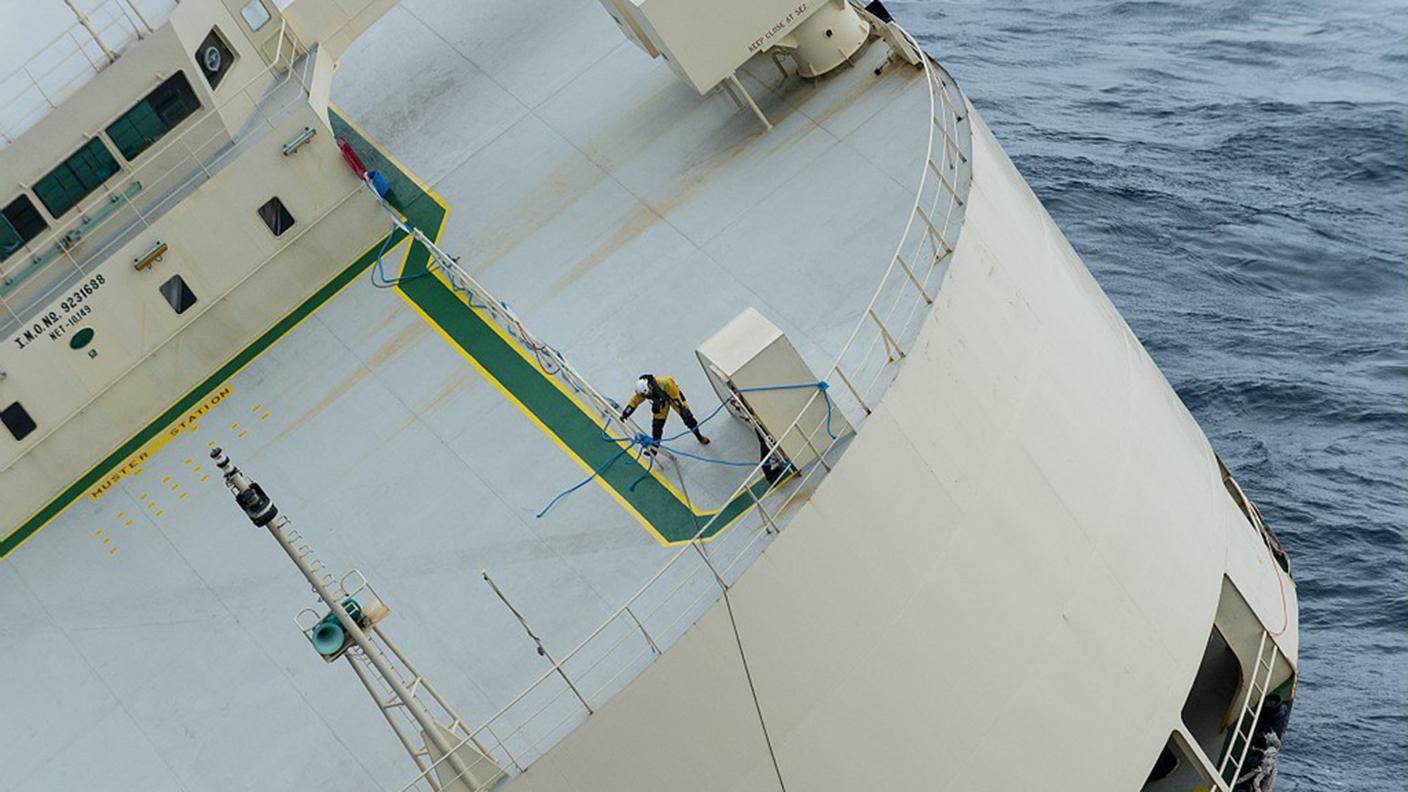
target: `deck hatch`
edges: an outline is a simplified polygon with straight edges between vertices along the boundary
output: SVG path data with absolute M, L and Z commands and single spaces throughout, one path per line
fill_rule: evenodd
M 36 424 L 25 408 L 19 402 L 15 402 L 0 411 L 0 420 L 16 441 L 22 441 L 36 428 Z

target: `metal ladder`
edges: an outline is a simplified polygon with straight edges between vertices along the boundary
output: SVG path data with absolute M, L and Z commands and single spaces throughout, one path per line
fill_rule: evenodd
M 320 559 L 315 555 L 311 545 L 306 542 L 298 531 L 293 529 L 286 529 L 285 535 L 294 549 L 295 557 L 306 562 L 316 577 L 326 586 L 331 587 L 334 583 L 334 577 Z
M 1260 637 L 1255 664 L 1252 670 L 1250 682 L 1233 734 L 1218 768 L 1218 776 L 1229 788 L 1234 786 L 1250 748 L 1254 730 L 1268 690 L 1278 651 L 1275 643 L 1268 632 L 1263 629 Z

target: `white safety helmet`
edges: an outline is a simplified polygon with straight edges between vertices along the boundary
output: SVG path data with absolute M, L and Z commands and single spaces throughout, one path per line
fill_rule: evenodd
M 644 397 L 649 397 L 651 394 L 651 385 L 649 380 L 645 377 L 642 377 L 637 380 L 635 389 L 638 394 Z

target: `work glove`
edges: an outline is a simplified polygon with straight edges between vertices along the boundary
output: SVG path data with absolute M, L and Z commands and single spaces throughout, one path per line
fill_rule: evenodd
M 631 406 L 627 406 L 621 411 L 620 419 L 624 421 L 633 413 L 635 408 Z

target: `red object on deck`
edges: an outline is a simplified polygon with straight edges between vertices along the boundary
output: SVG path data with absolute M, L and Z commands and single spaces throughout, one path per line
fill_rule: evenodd
M 341 137 L 337 137 L 336 142 L 345 160 L 357 175 L 359 179 L 365 180 L 366 176 L 366 168 L 356 153 L 348 142 Z

